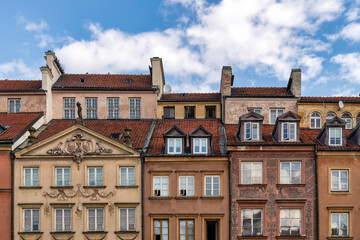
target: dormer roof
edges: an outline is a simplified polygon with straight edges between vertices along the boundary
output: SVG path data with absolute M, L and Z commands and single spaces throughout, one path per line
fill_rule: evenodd
M 301 118 L 302 117 L 297 114 L 291 111 L 288 111 L 283 114 L 279 116 L 278 116 L 277 120 L 282 121 L 300 121 Z
M 189 137 L 210 137 L 213 135 L 208 131 L 201 125 L 200 125 L 197 127 L 189 133 Z
M 264 116 L 261 115 L 253 111 L 251 111 L 239 117 L 239 121 L 262 121 L 264 120 Z
M 360 122 L 351 132 L 348 136 L 347 139 L 351 142 L 357 146 L 360 146 Z
M 175 123 L 174 125 L 163 133 L 164 137 L 186 137 L 186 133 L 184 133 Z
M 316 138 L 322 145 L 326 145 L 327 146 L 329 136 L 328 129 L 334 127 L 342 128 L 342 139 L 343 137 L 342 145 L 344 145 L 345 147 L 346 144 L 344 136 L 345 132 L 345 128 L 346 122 L 342 119 L 336 116 L 324 124 L 317 137 Z
M 295 122 L 299 123 L 301 119 L 301 116 L 291 111 L 289 111 L 277 117 L 272 134 L 273 138 L 278 141 L 280 140 L 279 133 L 281 136 L 281 129 L 279 129 L 281 126 L 281 122 Z M 299 128 L 299 124 L 297 127 L 297 132 Z M 298 138 L 298 133 L 297 136 Z

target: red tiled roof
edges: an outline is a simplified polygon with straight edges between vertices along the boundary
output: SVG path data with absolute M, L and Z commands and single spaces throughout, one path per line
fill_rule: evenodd
M 0 141 L 4 141 L 15 140 L 22 133 L 28 129 L 33 123 L 35 121 L 43 115 L 43 113 L 0 113 L 0 123 L 4 126 L 9 126 L 4 132 L 0 134 Z
M 219 124 L 218 120 L 187 120 L 158 120 L 155 132 L 154 132 L 150 146 L 149 152 L 148 153 L 153 155 L 162 154 L 162 149 L 164 145 L 164 135 L 163 137 L 164 132 L 171 128 L 175 123 L 183 132 L 187 134 L 187 139 L 189 138 L 188 134 L 197 127 L 201 125 L 209 132 L 212 134 L 213 146 L 214 154 L 221 154 L 220 147 L 220 139 Z
M 231 88 L 231 95 L 233 96 L 246 97 L 252 97 L 256 96 L 263 97 L 267 96 L 271 97 L 284 96 L 292 97 L 294 95 L 285 87 L 235 87 Z
M 300 101 L 303 102 L 336 102 L 336 103 L 340 101 L 347 102 L 355 102 L 360 103 L 360 97 L 348 97 L 341 96 L 337 97 L 301 97 Z
M 27 91 L 42 91 L 41 89 L 42 85 L 42 81 L 40 80 L 0 80 L 0 92 L 11 92 L 18 91 L 16 92 Z
M 152 121 L 148 120 L 93 120 L 85 121 L 85 126 L 95 131 L 108 137 L 115 133 L 124 133 L 124 128 L 128 126 L 132 128 L 132 130 L 130 134 L 132 143 L 132 147 L 136 149 L 141 149 L 144 144 L 150 128 Z M 75 120 L 52 120 L 48 125 L 35 139 L 35 142 L 38 142 L 47 138 L 71 126 L 75 125 Z M 119 140 L 122 144 L 124 141 L 124 136 Z
M 220 101 L 220 93 L 214 93 L 216 92 L 212 93 L 173 93 L 163 94 L 160 100 L 161 101 Z
M 53 86 L 53 89 L 109 89 L 135 90 L 150 89 L 152 88 L 152 80 L 150 75 L 136 75 L 114 74 L 63 74 L 55 83 Z

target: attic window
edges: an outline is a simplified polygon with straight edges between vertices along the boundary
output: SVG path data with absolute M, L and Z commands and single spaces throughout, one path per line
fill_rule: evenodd
M 182 93 L 184 94 L 181 94 L 181 97 L 186 97 L 186 93 Z
M 342 128 L 329 128 L 329 145 L 332 146 L 341 146 L 342 144 Z
M 80 81 L 82 83 L 84 83 L 86 80 L 87 79 L 81 78 Z
M 246 122 L 245 125 L 245 132 L 244 136 L 245 140 L 259 140 L 259 123 Z
M 126 79 L 126 83 L 130 84 L 134 81 L 132 79 Z
M 282 141 L 296 141 L 296 123 L 287 122 L 283 122 L 285 123 L 282 123 Z
M 110 137 L 112 138 L 110 139 L 119 140 L 122 138 L 123 134 L 121 133 L 112 133 Z

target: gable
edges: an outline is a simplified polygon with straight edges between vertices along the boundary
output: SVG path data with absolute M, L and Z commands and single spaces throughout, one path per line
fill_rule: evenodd
M 293 112 L 289 111 L 283 114 L 278 117 L 278 120 L 285 121 L 300 121 L 301 117 L 297 114 Z
M 164 132 L 164 136 L 167 137 L 185 137 L 186 135 L 177 125 L 173 125 L 171 128 Z
M 189 133 L 189 136 L 193 137 L 202 136 L 208 137 L 212 135 L 212 134 L 205 129 L 202 125 L 200 125 Z
M 241 116 L 240 115 L 239 121 L 263 121 L 264 118 L 265 117 L 255 112 L 251 111 L 247 113 Z

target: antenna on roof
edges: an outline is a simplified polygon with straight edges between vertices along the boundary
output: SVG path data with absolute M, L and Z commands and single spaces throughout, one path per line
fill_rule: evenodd
M 166 84 L 164 87 L 165 93 L 170 93 L 171 91 L 172 90 L 170 85 Z
M 339 106 L 339 107 L 338 111 L 343 108 L 344 108 L 344 103 L 340 100 L 338 104 Z

